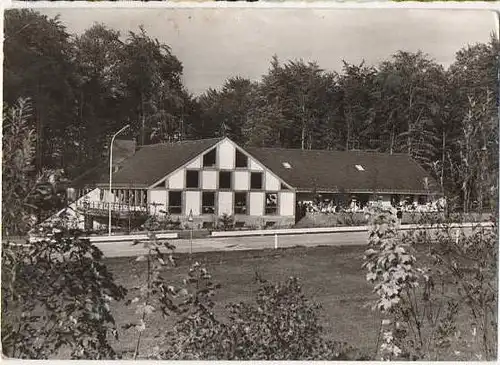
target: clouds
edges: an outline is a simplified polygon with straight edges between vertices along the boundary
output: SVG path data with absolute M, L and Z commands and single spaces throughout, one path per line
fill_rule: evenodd
M 130 30 L 135 31 L 142 23 L 150 35 L 170 45 L 173 52 L 183 63 L 185 84 L 192 93 L 198 94 L 210 87 L 219 87 L 226 78 L 237 75 L 257 80 L 268 68 L 271 57 L 276 53 L 280 60 L 299 58 L 318 62 L 321 67 L 330 70 L 340 70 L 342 60 L 357 63 L 363 60 L 370 64 L 375 64 L 385 59 L 398 50 L 416 51 L 420 49 L 447 67 L 452 62 L 456 51 L 467 44 L 487 41 L 496 24 L 493 13 L 486 11 L 452 10 L 369 9 L 345 10 L 336 9 L 236 8 L 219 8 L 101 9 L 60 9 L 39 10 L 50 17 L 58 14 L 71 33 L 81 33 L 95 22 L 103 23 L 126 34 Z

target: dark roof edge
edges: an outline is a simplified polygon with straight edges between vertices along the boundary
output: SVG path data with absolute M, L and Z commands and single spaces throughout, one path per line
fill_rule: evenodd
M 254 149 L 271 150 L 295 151 L 299 151 L 322 152 L 327 152 L 350 153 L 354 153 L 371 154 L 386 155 L 407 156 L 411 158 L 407 153 L 401 152 L 396 153 L 378 152 L 374 151 L 356 150 L 338 150 L 316 149 L 308 149 L 294 148 L 272 147 L 247 146 L 246 148 Z
M 173 142 L 167 142 L 152 144 L 138 146 L 138 148 L 151 148 L 160 146 L 181 144 L 190 142 L 209 141 L 213 140 L 214 142 L 218 142 L 229 137 L 218 137 L 214 138 L 207 138 L 195 139 L 185 140 Z

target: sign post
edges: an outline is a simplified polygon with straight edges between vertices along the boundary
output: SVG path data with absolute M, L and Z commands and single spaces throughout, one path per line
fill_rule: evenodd
M 192 209 L 191 209 L 188 216 L 188 221 L 190 224 L 190 259 L 192 254 L 192 249 L 193 231 L 193 218 Z

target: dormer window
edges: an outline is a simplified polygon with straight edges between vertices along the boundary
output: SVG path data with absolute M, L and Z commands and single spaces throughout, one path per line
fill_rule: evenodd
M 364 167 L 361 165 L 355 165 L 356 169 L 359 171 L 365 171 Z

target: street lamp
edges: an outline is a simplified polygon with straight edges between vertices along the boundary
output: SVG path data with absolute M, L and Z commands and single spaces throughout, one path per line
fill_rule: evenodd
M 193 231 L 193 215 L 192 210 L 191 208 L 188 218 L 188 222 L 190 222 L 190 258 L 192 254 L 192 249 Z
M 111 141 L 110 147 L 109 178 L 109 193 L 108 212 L 108 228 L 109 236 L 111 236 L 112 229 L 111 225 L 112 219 L 111 196 L 112 182 L 112 171 L 113 173 L 112 166 L 113 144 L 114 141 L 117 135 L 118 135 L 125 130 L 130 127 L 130 125 L 126 125 L 113 135 Z

